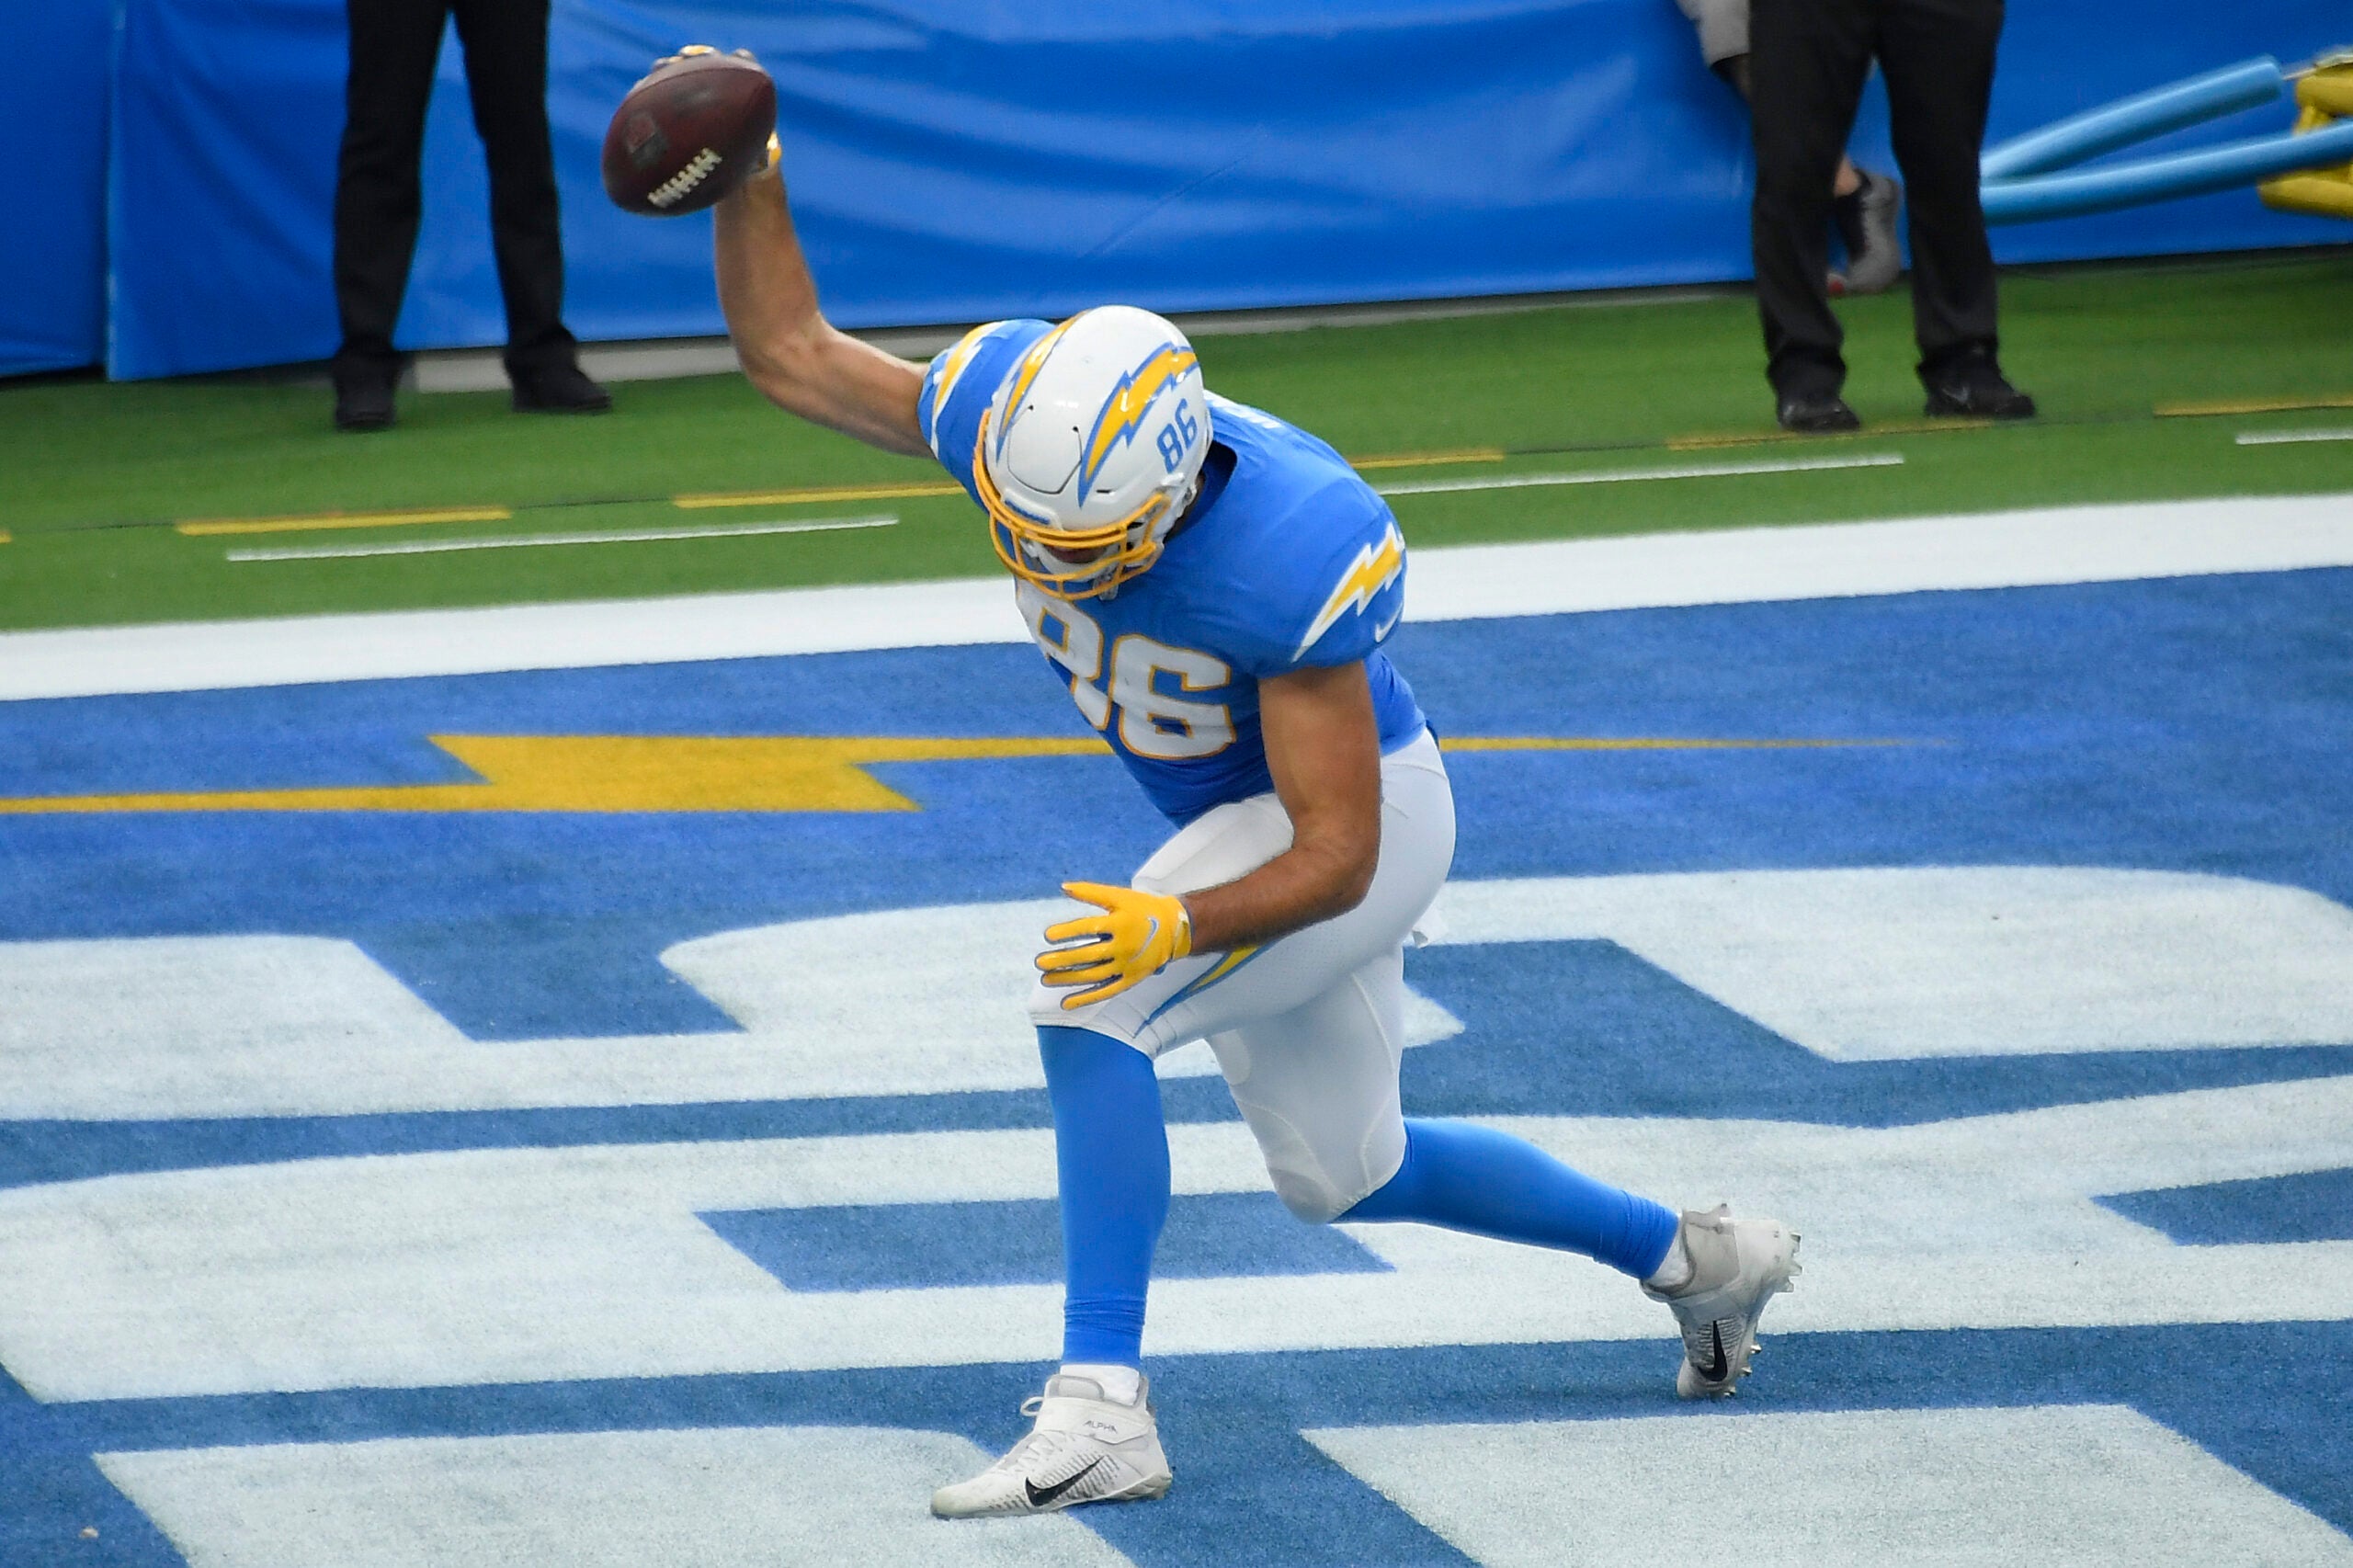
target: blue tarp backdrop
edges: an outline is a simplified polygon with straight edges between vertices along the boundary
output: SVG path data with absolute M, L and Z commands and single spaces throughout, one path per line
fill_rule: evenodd
M 1066 311 L 1111 298 L 1176 310 L 1667 283 L 1746 277 L 1746 132 L 1737 103 L 1700 66 L 1688 26 L 1663 0 L 1226 0 L 1106 6 L 1091 0 L 708 0 L 697 5 L 556 0 L 550 96 L 563 199 L 571 324 L 586 339 L 703 334 L 721 329 L 708 269 L 708 218 L 654 221 L 623 216 L 601 198 L 596 157 L 609 108 L 652 57 L 695 40 L 754 47 L 777 75 L 790 175 L 811 256 L 833 314 L 846 325 L 952 322 Z M 125 0 L 112 149 L 112 373 L 129 378 L 321 358 L 335 347 L 328 224 L 345 52 L 338 0 Z M 1996 93 L 1995 137 L 2252 53 L 2304 57 L 2353 33 L 2340 0 L 2270 0 L 2247 7 L 2170 0 L 2135 8 L 2055 0 L 2013 11 Z M 426 138 L 427 212 L 401 338 L 413 347 L 496 343 L 504 334 L 486 231 L 486 186 L 450 41 Z M 2239 193 L 1998 234 L 2008 260 L 2343 241 L 2344 225 L 2273 214 Z M 1883 115 L 1872 113 L 1858 144 L 1883 147 Z M 2253 116 L 2189 137 L 2243 134 Z
M 112 0 L 17 0 L 0 8 L 0 167 L 13 171 L 11 199 L 0 228 L 0 376 L 93 364 L 102 355 L 105 324 L 104 180 Z

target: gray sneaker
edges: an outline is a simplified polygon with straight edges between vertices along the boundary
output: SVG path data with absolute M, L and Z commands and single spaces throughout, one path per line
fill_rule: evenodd
M 1644 1288 L 1645 1293 L 1669 1305 L 1680 1328 L 1686 1353 L 1676 1381 L 1678 1395 L 1686 1400 L 1732 1396 L 1757 1350 L 1756 1324 L 1771 1295 L 1794 1290 L 1793 1278 L 1802 1270 L 1794 1259 L 1801 1235 L 1777 1220 L 1733 1220 L 1726 1205 L 1711 1210 L 1684 1212 L 1675 1244 L 1684 1248 L 1694 1267 L 1690 1279 L 1669 1294 Z
M 938 1489 L 931 1502 L 933 1515 L 945 1518 L 1015 1516 L 1052 1512 L 1085 1503 L 1153 1499 L 1165 1495 L 1174 1479 L 1159 1441 L 1146 1380 L 1133 1405 L 1109 1401 L 1093 1380 L 1059 1374 L 1050 1377 L 1043 1394 L 1023 1402 L 1022 1414 L 1035 1417 L 1033 1430 L 978 1476 Z
M 1838 226 L 1848 253 L 1844 292 L 1850 295 L 1874 294 L 1891 288 L 1904 270 L 1897 233 L 1897 220 L 1903 195 L 1900 182 L 1889 176 L 1861 170 L 1862 184 L 1853 197 L 1836 204 Z

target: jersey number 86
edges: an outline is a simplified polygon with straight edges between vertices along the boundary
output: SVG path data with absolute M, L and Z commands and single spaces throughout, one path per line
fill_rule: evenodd
M 1192 699 L 1182 693 L 1213 691 L 1230 684 L 1233 671 L 1225 662 L 1200 651 L 1172 646 L 1139 633 L 1124 633 L 1111 642 L 1107 662 L 1104 631 L 1093 619 L 1069 603 L 1053 600 L 1025 582 L 1017 588 L 1022 612 L 1035 640 L 1052 661 L 1071 674 L 1071 696 L 1084 717 L 1098 731 L 1108 731 L 1116 713 L 1118 740 L 1131 754 L 1157 760 L 1178 761 L 1212 756 L 1233 743 L 1235 733 L 1228 705 Z
M 1183 458 L 1199 433 L 1199 422 L 1181 397 L 1176 403 L 1173 417 L 1162 426 L 1155 443 L 1168 473 L 1176 472 Z

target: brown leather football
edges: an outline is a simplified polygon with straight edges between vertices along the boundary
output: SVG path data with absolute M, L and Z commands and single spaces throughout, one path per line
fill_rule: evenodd
M 748 53 L 722 54 L 700 46 L 663 62 L 630 90 L 613 114 L 602 149 L 602 177 L 608 197 L 625 210 L 650 216 L 673 216 L 708 209 L 762 165 L 775 122 L 776 98 L 773 80 Z

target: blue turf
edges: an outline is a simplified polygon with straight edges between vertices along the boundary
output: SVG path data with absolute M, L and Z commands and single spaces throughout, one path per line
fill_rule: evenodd
M 2120 1214 L 2160 1231 L 2180 1245 L 2202 1245 L 2353 1240 L 2353 1169 L 2336 1169 L 2288 1176 L 2111 1195 L 2098 1200 Z
M 1188 1568 L 1231 1562 L 1241 1540 L 1263 1562 L 1313 1568 L 1463 1563 L 1460 1554 L 1297 1437 L 1302 1429 L 1339 1426 L 1647 1417 L 1722 1420 L 1725 1412 L 1673 1399 L 1674 1344 L 1665 1334 L 1655 1340 L 1156 1358 L 1155 1392 L 1179 1482 L 1163 1503 L 1082 1516 L 1142 1568 Z M 763 1425 L 883 1425 L 959 1431 L 993 1451 L 1023 1429 L 1015 1406 L 1037 1387 L 1033 1366 L 983 1365 L 116 1402 L 43 1407 L 0 1394 L 0 1452 L 28 1456 L 37 1470 L 21 1507 L 0 1515 L 0 1568 L 50 1568 L 68 1559 L 159 1568 L 180 1561 L 85 1458 L 96 1451 L 262 1442 Z M 2353 1365 L 2353 1324 L 2339 1322 L 1769 1335 L 1769 1367 L 1740 1396 L 1744 1412 L 2123 1403 L 2148 1415 L 2340 1528 L 2353 1531 L 2353 1446 L 2339 1442 L 2341 1388 L 2313 1369 Z M 101 1551 L 85 1558 L 74 1534 L 90 1518 L 105 1521 Z
M 1466 1022 L 1465 1033 L 1405 1054 L 1404 1108 L 1415 1117 L 1471 1117 L 1509 1114 L 1724 1116 L 1884 1127 L 2193 1088 L 2217 1088 L 2353 1073 L 2353 1045 L 2100 1052 L 1840 1063 L 1824 1061 L 1713 1002 L 1611 942 L 1577 941 L 1434 947 L 1409 956 L 1409 979 Z M 0 1188 L 104 1175 L 369 1153 L 1047 1127 L 1051 1116 L 1043 1091 L 1023 1090 L 685 1105 L 124 1122 L 0 1121 Z M 1177 1123 L 1237 1119 L 1222 1079 L 1168 1079 L 1161 1087 L 1167 1117 Z
M 792 1290 L 824 1291 L 1060 1282 L 1063 1277 L 1061 1230 L 1053 1199 L 990 1202 L 897 1204 L 703 1212 L 699 1218 Z M 1233 1193 L 1175 1196 L 1154 1259 L 1154 1277 L 1168 1278 L 1385 1272 L 1390 1267 L 1341 1232 L 1299 1221 L 1269 1193 Z
M 1885 736 L 1921 744 L 1875 750 L 1455 755 L 1462 877 L 1986 863 L 2188 870 L 2284 882 L 2352 904 L 2353 572 L 2327 572 L 1411 626 L 1397 658 L 1448 734 Z M 722 1028 L 724 1017 L 658 964 L 667 946 L 712 932 L 841 912 L 1044 895 L 1066 875 L 1121 876 L 1164 831 L 1109 761 L 1051 759 L 878 768 L 924 810 L 877 816 L 183 815 L 0 818 L 0 939 L 286 931 L 353 939 L 477 1040 Z M 422 739 L 432 733 L 1070 734 L 1074 721 L 1030 648 L 1006 646 L 0 706 L 0 794 L 449 781 L 464 773 Z M 1843 1063 L 1818 1060 L 1607 942 L 1438 947 L 1413 956 L 1408 977 L 1466 1022 L 1462 1036 L 1408 1052 L 1404 1100 L 1414 1115 L 1649 1115 L 1893 1126 L 2051 1105 L 2353 1073 L 2353 1045 Z M 1180 1479 L 1166 1503 L 1086 1517 L 1143 1568 L 1226 1563 L 1241 1540 L 1268 1562 L 1461 1564 L 1461 1555 L 1298 1437 L 1313 1426 L 1712 1415 L 1670 1399 L 1673 1345 L 1652 1341 L 1155 1358 L 1152 1367 Z M 772 1423 L 881 1423 L 960 1430 L 990 1449 L 1014 1436 L 1040 1369 L 1028 1364 L 38 1405 L 0 1376 L 0 1566 L 180 1562 L 88 1457 L 116 1448 Z M 2123 1402 L 2340 1528 L 2353 1532 L 2353 1449 L 2339 1406 L 2353 1324 L 2347 1322 L 1769 1335 L 1765 1371 L 1739 1403 L 1754 1411 Z M 662 1107 L 109 1123 L 0 1123 L 0 1186 L 333 1155 L 1048 1125 L 1046 1096 L 1027 1091 Z M 1040 1204 L 723 1215 L 748 1252 L 773 1251 L 780 1278 L 949 1281 L 1010 1268 L 1040 1279 Z M 2109 1207 L 2187 1245 L 2353 1239 L 2353 1177 L 2336 1172 L 2109 1196 Z M 1346 1237 L 1297 1224 L 1262 1196 L 1256 1214 L 1180 1198 L 1163 1272 L 1263 1274 L 1369 1267 Z M 1175 1120 L 1232 1119 L 1217 1079 L 1173 1079 L 1162 1090 Z
M 1407 626 L 1396 657 L 1445 733 L 1899 738 L 1937 744 L 1870 750 L 1456 755 L 1461 835 L 1456 871 L 1465 877 L 1850 865 L 2070 864 L 2212 871 L 2291 883 L 2353 903 L 2345 756 L 2353 751 L 2352 571 L 2318 572 Z M 607 817 L 307 813 L 16 818 L 0 836 L 0 938 L 233 931 L 313 932 L 356 939 L 477 1040 L 711 1028 L 710 1006 L 648 967 L 672 943 L 720 930 L 875 907 L 1043 896 L 1074 873 L 1116 878 L 1143 860 L 1165 829 L 1109 758 L 894 765 L 878 771 L 925 806 L 919 813 Z M 434 733 L 1070 734 L 1076 720 L 1030 648 L 1010 645 L 0 705 L 0 794 L 442 781 L 465 775 L 423 738 Z M 1032 832 L 1039 801 L 1086 802 L 1051 833 Z
M 1408 977 L 1465 1021 L 1465 1033 L 1405 1054 L 1404 1103 L 1413 1115 L 1627 1115 L 1780 1119 L 1856 1126 L 1893 1126 L 2140 1095 L 2353 1073 L 2353 1046 L 2125 1051 L 1834 1062 L 1795 1045 L 1608 941 L 1437 946 L 1413 955 Z

